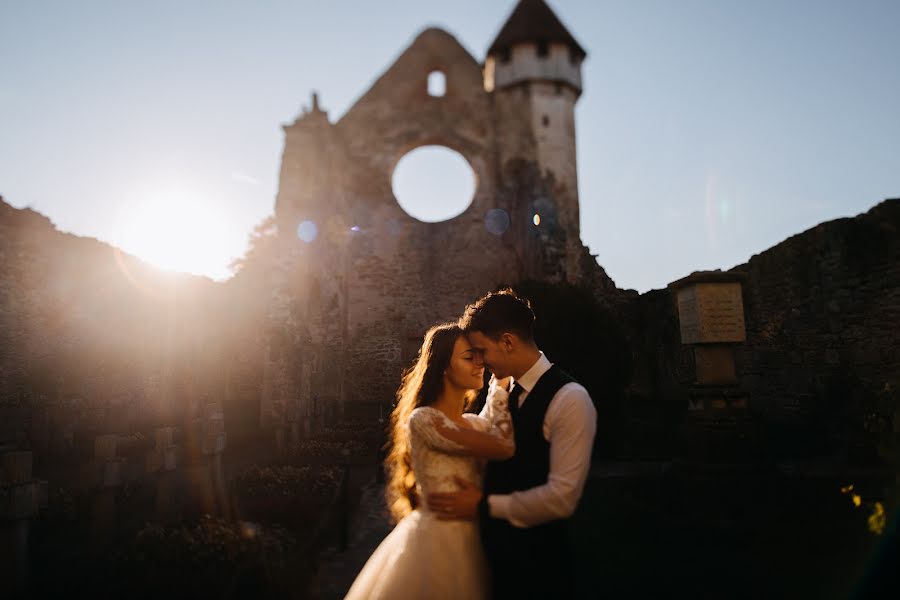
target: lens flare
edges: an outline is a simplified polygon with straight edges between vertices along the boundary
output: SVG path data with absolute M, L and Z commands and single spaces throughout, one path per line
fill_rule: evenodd
M 317 237 L 318 233 L 318 229 L 315 223 L 307 220 L 300 223 L 297 228 L 297 237 L 301 240 L 307 243 L 313 242 Z
M 241 253 L 239 238 L 233 222 L 229 217 L 227 208 L 200 193 L 175 189 L 162 189 L 137 195 L 124 201 L 116 218 L 116 227 L 113 243 L 125 252 L 165 270 L 203 275 L 219 278 L 227 278 L 227 259 Z

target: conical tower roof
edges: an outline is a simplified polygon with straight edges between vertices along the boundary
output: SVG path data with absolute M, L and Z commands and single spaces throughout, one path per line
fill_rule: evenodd
M 585 51 L 561 22 L 551 8 L 542 0 L 520 0 L 488 50 L 489 55 L 503 52 L 518 43 L 566 43 L 582 60 L 586 55 Z

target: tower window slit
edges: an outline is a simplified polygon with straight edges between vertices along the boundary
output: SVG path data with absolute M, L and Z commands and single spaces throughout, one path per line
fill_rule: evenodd
M 427 89 L 429 96 L 436 97 L 443 97 L 446 93 L 446 76 L 442 71 L 436 70 L 428 74 Z

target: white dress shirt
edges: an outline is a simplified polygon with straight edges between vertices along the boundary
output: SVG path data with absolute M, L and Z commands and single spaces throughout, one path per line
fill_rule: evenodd
M 556 519 L 570 517 L 574 512 L 583 491 L 590 465 L 591 452 L 596 430 L 596 411 L 586 389 L 576 382 L 569 382 L 559 389 L 550 401 L 543 423 L 543 435 L 550 445 L 550 468 L 547 482 L 543 485 L 509 494 L 492 494 L 487 498 L 491 517 L 506 519 L 514 526 L 524 528 L 541 524 Z M 541 352 L 539 359 L 517 382 L 523 389 L 518 401 L 520 408 L 539 379 L 553 365 Z M 491 420 L 491 405 L 488 401 L 480 414 Z

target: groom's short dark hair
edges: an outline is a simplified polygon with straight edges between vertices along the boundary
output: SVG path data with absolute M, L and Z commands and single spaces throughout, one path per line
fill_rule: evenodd
M 516 333 L 522 340 L 530 342 L 534 340 L 534 327 L 535 315 L 528 300 L 520 297 L 510 287 L 489 293 L 466 307 L 464 314 L 460 319 L 459 324 L 464 332 L 478 331 L 492 339 L 496 340 L 505 332 Z

